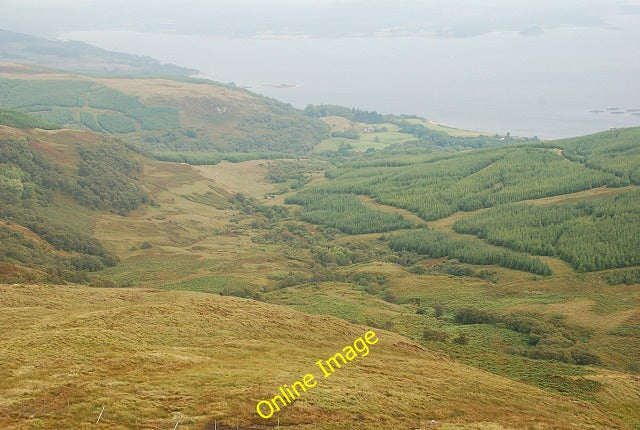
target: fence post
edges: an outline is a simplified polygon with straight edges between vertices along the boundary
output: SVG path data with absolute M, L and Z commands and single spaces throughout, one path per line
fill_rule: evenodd
M 96 422 L 96 426 L 98 424 L 102 416 L 105 409 L 105 406 L 102 406 L 102 409 Z

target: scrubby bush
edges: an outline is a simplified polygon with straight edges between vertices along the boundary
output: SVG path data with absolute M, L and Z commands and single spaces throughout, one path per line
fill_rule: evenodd
M 498 317 L 495 315 L 477 308 L 465 308 L 456 312 L 454 317 L 454 321 L 458 323 L 467 325 L 472 324 L 492 324 L 498 321 Z
M 468 335 L 466 333 L 462 332 L 456 336 L 453 340 L 454 343 L 460 345 L 466 345 L 470 343 L 470 339 Z
M 449 336 L 448 333 L 441 331 L 436 330 L 426 327 L 423 332 L 422 339 L 425 341 L 431 341 L 446 342 Z

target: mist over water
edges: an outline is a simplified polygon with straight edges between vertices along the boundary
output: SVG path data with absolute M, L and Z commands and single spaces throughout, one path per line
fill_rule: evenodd
M 82 31 L 59 34 L 60 38 L 85 41 L 107 49 L 155 57 L 162 61 L 199 69 L 203 77 L 223 82 L 230 82 L 303 108 L 308 104 L 330 103 L 391 113 L 417 114 L 453 127 L 524 136 L 536 136 L 546 139 L 579 135 L 620 127 L 640 126 L 640 98 L 640 15 L 607 17 L 610 28 L 565 28 L 546 30 L 540 35 L 524 36 L 516 32 L 497 32 L 474 37 L 456 38 L 388 37 L 302 38 L 298 39 L 224 38 L 124 31 Z

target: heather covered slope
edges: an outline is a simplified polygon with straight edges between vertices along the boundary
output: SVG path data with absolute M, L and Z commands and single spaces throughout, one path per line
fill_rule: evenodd
M 150 203 L 148 194 L 139 186 L 138 177 L 142 171 L 139 162 L 141 157 L 121 143 L 107 137 L 90 133 L 61 130 L 50 131 L 34 129 L 24 130 L 0 126 L 0 234 L 2 238 L 0 245 L 0 280 L 60 281 L 89 281 L 88 273 L 115 265 L 119 259 L 99 241 L 93 237 L 93 216 L 100 211 L 124 216 L 141 205 Z

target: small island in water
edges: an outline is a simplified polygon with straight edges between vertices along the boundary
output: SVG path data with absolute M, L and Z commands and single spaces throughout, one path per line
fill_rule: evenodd
M 264 87 L 279 88 L 289 88 L 298 87 L 302 85 L 300 84 L 281 83 L 279 84 L 263 84 Z

